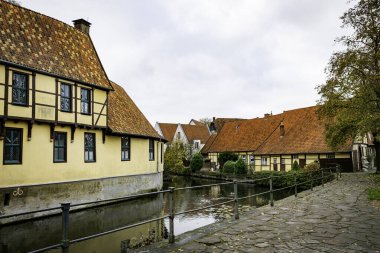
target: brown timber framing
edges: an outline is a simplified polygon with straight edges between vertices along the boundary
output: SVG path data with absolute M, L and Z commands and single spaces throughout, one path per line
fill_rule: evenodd
M 105 114 L 102 114 L 103 111 L 105 107 L 108 103 L 108 95 L 106 98 L 106 101 L 104 102 L 102 107 L 100 113 L 97 113 L 98 115 L 97 119 L 95 123 L 95 127 L 97 125 L 99 120 L 102 115 L 103 115 Z M 107 115 L 107 114 L 105 115 L 106 117 Z
M 94 108 L 95 110 L 94 103 L 94 89 L 92 86 L 91 93 L 91 106 L 92 122 L 92 128 L 94 128 L 94 115 L 95 113 Z
M 58 119 L 58 84 L 59 86 L 58 78 L 56 78 L 55 81 L 55 94 L 56 92 L 55 97 L 55 122 L 57 125 Z
M 74 83 L 75 92 L 74 93 L 74 110 L 75 116 L 74 114 L 75 120 L 75 125 L 77 125 L 77 117 L 78 109 L 77 111 L 78 98 L 77 100 L 78 87 L 77 83 Z M 73 139 L 72 140 L 73 142 Z
M 13 62 L 5 61 L 0 59 L 0 64 L 3 64 L 7 68 L 11 67 L 19 69 L 26 71 L 34 72 L 40 74 L 46 75 L 55 78 L 59 78 L 68 81 L 73 82 L 77 82 L 81 80 L 79 80 L 73 79 L 68 77 L 54 74 L 49 72 L 36 69 L 20 65 L 12 63 Z M 85 85 L 95 88 L 107 91 L 112 90 L 114 89 L 112 87 L 110 83 L 110 88 L 105 87 L 97 85 L 91 84 L 92 83 L 80 82 L 83 83 Z
M 8 108 L 9 92 L 9 66 L 6 65 L 5 68 L 5 82 L 4 105 L 4 118 L 6 119 L 8 115 Z
M 35 82 L 36 78 L 36 74 L 34 71 L 32 74 L 32 123 L 34 122 L 35 118 L 35 112 L 36 90 L 35 88 L 36 84 Z M 28 137 L 29 139 L 29 136 Z

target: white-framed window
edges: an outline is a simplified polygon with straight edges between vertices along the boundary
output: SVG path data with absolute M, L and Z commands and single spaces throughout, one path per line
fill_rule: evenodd
M 244 163 L 246 163 L 246 155 L 242 155 L 241 157 Z
M 154 149 L 154 141 L 153 139 L 149 139 L 149 160 L 151 161 L 155 160 L 154 153 L 155 152 Z
M 268 163 L 267 164 L 268 158 L 266 157 L 262 157 L 261 160 L 261 164 L 263 165 L 267 165 Z
M 299 155 L 297 154 L 295 154 L 291 156 L 293 157 L 291 158 L 295 159 L 299 159 Z
M 255 158 L 253 154 L 251 154 L 250 157 L 250 164 L 254 165 L 255 163 Z
M 281 158 L 280 161 L 281 164 L 285 164 L 285 159 L 283 158 Z

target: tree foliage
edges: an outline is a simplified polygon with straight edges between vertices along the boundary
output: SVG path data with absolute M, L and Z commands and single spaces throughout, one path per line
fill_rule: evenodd
M 300 166 L 298 162 L 296 161 L 298 160 L 295 160 L 292 165 L 292 169 L 293 171 L 297 171 L 300 170 Z
M 223 169 L 223 173 L 227 173 L 231 174 L 235 173 L 235 162 L 230 160 L 228 162 L 227 160 L 224 164 Z
M 186 158 L 186 148 L 184 144 L 180 141 L 176 140 L 171 145 L 166 148 L 164 156 L 164 169 L 170 172 L 172 170 L 177 166 L 183 165 L 183 162 Z
M 192 172 L 196 172 L 200 170 L 203 166 L 203 157 L 200 153 L 196 153 L 196 155 L 195 153 L 191 159 L 190 163 L 190 167 L 192 171 Z
M 341 18 L 344 28 L 349 28 L 352 34 L 338 38 L 337 41 L 342 44 L 344 49 L 333 54 L 326 69 L 327 77 L 326 83 L 317 87 L 318 91 L 321 96 L 319 103 L 321 106 L 318 111 L 320 116 L 325 119 L 326 129 L 326 139 L 329 145 L 335 149 L 343 145 L 357 136 L 371 131 L 379 141 L 380 111 L 380 0 L 359 0 L 354 7 L 345 12 Z
M 247 174 L 247 166 L 245 162 L 240 158 L 236 161 L 235 166 L 235 174 Z
M 222 152 L 224 153 L 220 153 L 218 159 L 219 165 L 220 163 L 221 168 L 223 168 L 224 164 L 228 161 L 237 161 L 238 159 L 238 155 L 232 152 Z

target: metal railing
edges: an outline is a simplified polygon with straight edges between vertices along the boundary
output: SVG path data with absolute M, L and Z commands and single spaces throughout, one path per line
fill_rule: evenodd
M 315 178 L 313 176 L 308 180 L 301 182 L 297 182 L 297 173 L 278 175 L 274 175 L 270 174 L 269 177 L 250 180 L 240 181 L 235 180 L 231 182 L 226 182 L 222 183 L 178 188 L 170 187 L 166 190 L 140 194 L 131 195 L 122 197 L 88 202 L 74 204 L 68 203 L 61 203 L 61 207 L 56 207 L 8 215 L 0 216 L 0 219 L 3 219 L 44 212 L 54 211 L 60 209 L 62 216 L 62 238 L 60 243 L 36 250 L 29 252 L 32 253 L 43 252 L 49 250 L 61 248 L 63 253 L 68 253 L 70 245 L 119 231 L 152 222 L 164 219 L 169 217 L 169 230 L 168 239 L 169 243 L 174 243 L 175 239 L 174 232 L 174 220 L 175 216 L 195 212 L 230 203 L 233 203 L 234 218 L 239 220 L 239 200 L 250 198 L 262 195 L 269 194 L 269 202 L 270 206 L 274 206 L 274 202 L 273 193 L 287 189 L 294 188 L 294 196 L 298 197 L 298 187 L 305 184 L 309 184 L 311 192 L 312 191 L 317 180 L 321 180 L 322 187 L 324 187 L 326 178 L 336 177 L 337 181 L 341 176 L 340 166 L 323 169 L 309 172 L 312 173 L 321 172 L 321 177 Z M 70 210 L 72 207 L 76 207 L 94 204 L 105 203 L 139 198 L 147 196 L 151 196 L 169 193 L 168 199 L 169 203 L 169 213 L 166 215 L 125 226 L 120 227 L 93 235 L 87 236 L 72 240 L 69 239 L 69 224 Z M 175 212 L 174 207 L 174 191 L 178 191 L 224 185 L 233 184 L 234 193 L 233 198 L 226 201 L 194 209 L 179 212 Z M 238 184 L 253 184 L 265 180 L 269 180 L 269 190 L 267 191 L 254 194 L 242 197 L 238 197 Z M 291 185 L 279 188 L 273 189 L 273 179 L 284 177 L 293 175 L 293 184 Z

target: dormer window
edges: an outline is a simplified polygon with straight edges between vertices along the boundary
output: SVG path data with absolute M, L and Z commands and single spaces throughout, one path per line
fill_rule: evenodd
M 91 112 L 91 90 L 83 88 L 81 88 L 81 113 L 86 114 L 90 114 Z
M 28 97 L 28 75 L 26 74 L 18 73 L 14 72 L 13 74 L 12 91 L 12 103 L 18 105 L 27 105 Z

